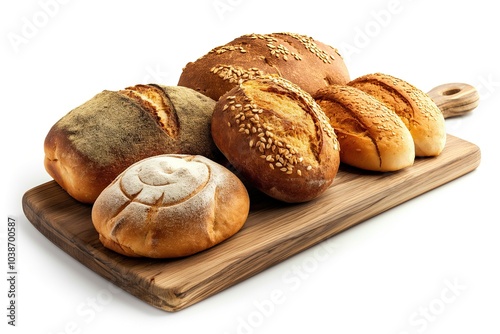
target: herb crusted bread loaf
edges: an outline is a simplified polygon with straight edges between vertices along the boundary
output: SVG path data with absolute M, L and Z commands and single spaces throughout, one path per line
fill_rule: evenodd
M 86 203 L 93 203 L 102 190 L 119 174 L 133 163 L 150 156 L 170 153 L 202 155 L 214 159 L 218 151 L 212 140 L 210 132 L 210 123 L 215 101 L 195 91 L 185 87 L 153 85 L 138 85 L 118 91 L 103 91 L 68 113 L 55 123 L 46 136 L 44 144 L 45 157 L 44 164 L 46 170 L 61 187 L 77 200 Z

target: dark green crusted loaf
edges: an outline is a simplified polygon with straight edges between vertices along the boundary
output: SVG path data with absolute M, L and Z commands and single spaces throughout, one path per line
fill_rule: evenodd
M 83 203 L 93 203 L 102 190 L 108 185 L 124 170 L 132 164 L 147 157 L 170 153 L 200 155 L 216 160 L 219 153 L 212 140 L 210 129 L 210 123 L 215 101 L 189 88 L 174 86 L 165 86 L 152 84 L 133 86 L 120 91 L 105 90 L 63 116 L 50 130 L 46 137 L 44 145 L 45 155 L 44 166 L 52 178 L 74 198 Z

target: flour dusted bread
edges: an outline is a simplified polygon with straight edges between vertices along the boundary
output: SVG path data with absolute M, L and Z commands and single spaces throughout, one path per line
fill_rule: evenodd
M 372 96 L 351 86 L 332 85 L 317 92 L 314 97 L 330 121 L 337 134 L 340 145 L 340 158 L 343 163 L 356 167 L 368 170 L 385 172 L 398 170 L 413 165 L 415 157 L 414 144 L 410 133 L 398 115 Z
M 445 121 L 442 113 L 438 107 L 428 95 L 416 87 L 403 80 L 387 74 L 379 73 L 363 75 L 350 82 L 349 85 L 355 87 L 368 93 L 383 103 L 399 115 L 411 133 L 415 146 L 415 154 L 420 157 L 433 156 L 439 155 L 445 147 L 446 139 Z
M 202 156 L 166 154 L 144 159 L 132 165 L 119 175 L 109 186 L 104 189 L 95 202 L 92 209 L 92 221 L 99 234 L 99 238 L 104 246 L 121 254 L 134 257 L 167 258 L 179 257 L 191 255 L 211 247 L 230 237 L 240 230 L 247 218 L 249 210 L 249 198 L 246 188 L 236 176 L 224 167 Z
M 198 59 L 187 64 L 183 70 L 179 79 L 178 85 L 192 88 L 216 100 L 243 80 L 259 78 L 270 75 L 280 76 L 296 84 L 310 94 L 329 84 L 346 84 L 350 79 L 347 68 L 342 58 L 336 49 L 308 36 L 294 33 L 273 33 L 269 34 L 249 34 L 241 36 L 224 45 L 216 47 Z
M 337 173 L 339 165 L 339 147 L 335 133 L 322 111 L 309 94 L 287 80 L 280 77 L 265 78 L 243 81 L 220 98 L 214 110 L 211 127 L 214 141 L 220 150 L 231 164 L 243 177 L 251 185 L 272 197 L 285 202 L 303 202 L 311 200 L 323 193 L 332 183 Z
M 185 87 L 150 85 L 138 85 L 119 91 L 103 91 L 62 117 L 50 130 L 45 139 L 44 145 L 45 157 L 44 164 L 47 171 L 59 185 L 77 200 L 86 203 L 93 203 L 99 194 L 116 176 L 133 163 L 150 156 L 169 153 L 199 154 L 216 160 L 217 150 L 210 135 L 210 122 L 215 101 L 195 91 Z

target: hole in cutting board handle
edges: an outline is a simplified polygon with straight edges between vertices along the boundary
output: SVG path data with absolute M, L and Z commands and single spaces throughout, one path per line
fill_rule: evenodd
M 448 90 L 442 92 L 442 95 L 449 96 L 454 95 L 460 92 L 462 90 L 458 88 L 452 88 Z
M 448 83 L 436 87 L 429 91 L 428 94 L 442 112 L 444 117 L 447 118 L 458 116 L 470 113 L 474 109 L 476 108 L 479 102 L 479 93 L 473 86 L 463 83 Z

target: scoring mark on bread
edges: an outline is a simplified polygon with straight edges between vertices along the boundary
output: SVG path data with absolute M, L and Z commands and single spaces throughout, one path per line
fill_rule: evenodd
M 179 135 L 179 122 L 175 109 L 169 100 L 163 89 L 154 84 L 144 85 L 141 84 L 130 87 L 128 87 L 117 92 L 131 99 L 137 103 L 150 114 L 164 131 L 168 135 L 173 139 L 177 139 Z
M 338 151 L 338 143 L 333 129 L 315 101 L 305 93 L 284 79 L 276 77 L 268 77 L 261 83 L 257 81 L 246 82 L 240 84 L 236 95 L 227 95 L 221 111 L 230 112 L 235 116 L 227 123 L 228 127 L 237 126 L 238 132 L 248 137 L 248 147 L 256 150 L 260 158 L 266 162 L 270 169 L 278 170 L 289 175 L 295 173 L 301 177 L 304 171 L 311 171 L 313 167 L 309 164 L 304 166 L 302 171 L 299 166 L 305 161 L 300 152 L 306 150 L 303 145 L 310 145 L 309 149 L 317 159 L 323 138 L 323 130 L 334 142 L 334 146 Z M 295 121 L 312 124 L 316 129 L 311 131 L 299 126 Z M 316 134 L 317 138 L 305 140 L 296 138 L 309 132 Z M 287 110 L 283 111 L 276 109 L 276 106 Z
M 398 82 L 394 81 L 392 86 L 387 83 L 372 79 L 370 80 L 365 80 L 353 83 L 351 86 L 362 90 L 374 97 L 396 113 L 410 130 L 414 126 L 415 118 L 415 112 L 407 96 L 404 96 L 399 89 L 396 89 Z

